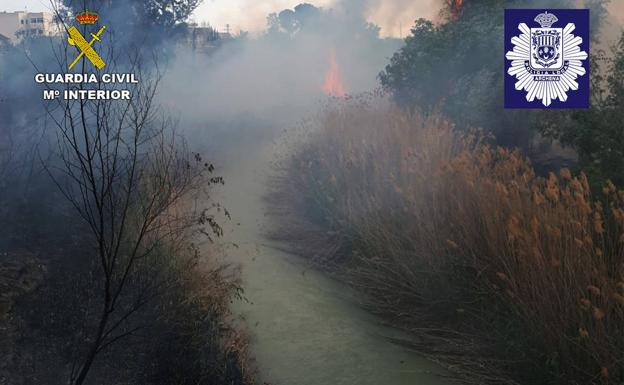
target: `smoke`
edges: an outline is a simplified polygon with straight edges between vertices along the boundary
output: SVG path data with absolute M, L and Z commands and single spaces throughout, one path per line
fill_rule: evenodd
M 234 31 L 244 30 L 259 33 L 263 32 L 266 27 L 266 18 L 268 14 L 279 10 L 293 8 L 302 1 L 294 0 L 265 0 L 261 1 L 239 0 L 207 0 L 195 11 L 194 18 L 198 21 L 205 21 L 222 31 L 228 23 Z M 322 7 L 329 6 L 335 0 L 316 0 L 313 5 Z
M 377 0 L 375 5 L 371 6 L 371 20 L 381 26 L 383 35 L 404 37 L 408 34 L 416 19 L 420 17 L 435 20 L 441 8 L 439 0 L 424 0 L 416 2 L 415 1 L 401 0 L 387 2 L 385 1 Z
M 381 28 L 381 36 L 405 37 L 410 32 L 410 28 L 414 25 L 415 20 L 419 18 L 436 19 L 442 7 L 442 1 L 438 0 L 421 0 L 417 1 L 409 0 L 335 0 L 334 4 L 338 8 L 355 15 L 362 17 L 368 21 L 377 25 Z
M 360 17 L 379 26 L 381 30 L 381 35 L 397 37 L 401 35 L 406 36 L 417 17 L 436 18 L 442 3 L 438 0 L 315 0 L 311 2 L 318 7 L 335 9 L 350 15 Z M 198 21 L 206 21 L 221 30 L 225 28 L 225 24 L 230 24 L 235 31 L 245 30 L 260 34 L 266 26 L 266 15 L 272 12 L 296 6 L 302 0 L 272 0 L 264 1 L 234 0 L 220 1 L 210 0 L 201 5 L 195 13 L 194 18 Z
M 403 43 L 397 39 L 383 39 L 384 35 L 407 36 L 410 28 L 418 17 L 437 18 L 444 0 L 322 0 L 314 1 L 320 8 L 320 16 L 312 18 L 297 32 L 266 33 L 267 15 L 272 12 L 280 13 L 284 4 L 293 7 L 302 0 L 279 0 L 261 1 L 233 0 L 227 4 L 219 0 L 206 0 L 197 16 L 214 9 L 216 14 L 226 12 L 246 22 L 257 20 L 261 34 L 224 43 L 220 49 L 210 55 L 204 55 L 178 46 L 176 55 L 170 62 L 161 86 L 160 101 L 169 111 L 180 116 L 182 125 L 193 127 L 197 131 L 225 130 L 243 120 L 251 127 L 253 122 L 262 121 L 265 127 L 281 127 L 295 122 L 305 113 L 312 112 L 327 99 L 321 90 L 331 63 L 331 51 L 336 51 L 336 61 L 346 92 L 352 95 L 378 87 L 377 75 L 388 63 L 391 56 Z M 28 92 L 33 71 L 17 71 L 11 76 L 6 76 L 18 65 L 0 57 L 0 81 L 3 87 L 0 92 L 0 125 L 25 125 L 25 116 L 38 116 L 30 111 L 41 106 L 41 100 Z M 136 35 L 123 5 L 99 10 L 117 40 L 125 36 L 132 36 L 131 43 L 143 44 L 145 40 L 135 41 Z M 609 5 L 610 12 L 605 23 L 604 41 L 613 42 L 621 31 L 624 20 L 624 1 L 614 0 Z M 150 28 L 148 46 L 154 41 L 174 40 L 166 31 Z M 45 63 L 50 54 L 47 50 L 32 49 L 35 63 Z M 381 27 L 380 32 L 366 23 L 373 22 Z M 29 63 L 24 62 L 21 67 L 31 68 Z M 32 99 L 32 104 L 22 101 Z M 14 108 L 18 103 L 22 108 Z
M 601 48 L 608 49 L 618 40 L 624 31 L 624 1 L 620 0 L 613 0 L 608 5 L 607 10 L 609 12 L 603 25 L 601 33 L 601 40 L 600 44 Z
M 378 86 L 377 74 L 388 64 L 390 56 L 403 44 L 399 39 L 383 39 L 384 30 L 378 31 L 368 23 L 377 19 L 391 34 L 407 36 L 414 20 L 420 17 L 437 18 L 445 1 L 439 0 L 412 1 L 408 0 L 332 0 L 317 13 L 293 9 L 288 15 L 289 23 L 293 17 L 300 21 L 296 29 L 272 34 L 265 31 L 258 36 L 224 44 L 221 49 L 209 56 L 180 51 L 169 70 L 162 85 L 163 104 L 178 112 L 185 127 L 191 127 L 194 134 L 204 135 L 218 131 L 224 132 L 244 129 L 244 136 L 254 137 L 271 128 L 279 129 L 293 125 L 303 116 L 311 114 L 327 99 L 322 89 L 331 65 L 331 53 L 335 51 L 338 70 L 346 92 L 351 95 L 371 90 Z M 264 3 L 248 7 L 249 15 L 255 12 L 276 13 L 276 19 L 282 8 L 271 9 Z M 612 17 L 624 3 L 619 3 L 610 9 Z M 239 5 L 248 3 L 239 0 Z M 277 0 L 271 4 L 282 4 Z M 266 22 L 266 14 L 261 18 Z
M 300 7 L 288 14 L 296 20 L 297 29 L 285 30 L 291 25 L 277 26 L 273 31 L 254 38 L 248 37 L 224 43 L 222 47 L 209 56 L 191 53 L 185 48 L 178 52 L 162 83 L 162 104 L 179 113 L 182 125 L 191 128 L 193 135 L 206 135 L 218 132 L 252 130 L 242 136 L 270 134 L 271 129 L 283 129 L 294 125 L 304 116 L 313 114 L 328 97 L 322 92 L 327 73 L 331 68 L 333 51 L 341 80 L 348 95 L 374 90 L 378 85 L 377 76 L 403 42 L 397 39 L 384 39 L 379 37 L 376 29 L 372 27 L 360 16 L 337 9 L 321 9 Z
M 609 5 L 609 9 L 610 13 L 613 17 L 614 21 L 620 24 L 620 26 L 624 25 L 624 2 L 620 1 L 612 1 Z

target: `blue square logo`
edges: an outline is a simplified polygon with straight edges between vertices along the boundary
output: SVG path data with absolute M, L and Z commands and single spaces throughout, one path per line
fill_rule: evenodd
M 590 85 L 589 60 L 589 9 L 505 9 L 505 108 L 533 108 L 550 109 L 573 108 L 589 108 L 589 89 Z

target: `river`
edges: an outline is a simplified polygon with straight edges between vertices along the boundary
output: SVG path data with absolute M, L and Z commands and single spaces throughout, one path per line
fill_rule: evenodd
M 309 268 L 299 258 L 271 248 L 264 236 L 269 221 L 263 200 L 277 147 L 271 140 L 260 140 L 251 145 L 232 147 L 224 169 L 220 170 L 226 181 L 226 185 L 219 190 L 218 199 L 230 212 L 233 218 L 225 226 L 224 240 L 239 245 L 228 248 L 227 258 L 241 266 L 242 283 L 247 301 L 234 302 L 234 314 L 245 322 L 250 336 L 251 352 L 255 359 L 261 381 L 274 385 L 444 385 L 450 382 L 439 375 L 445 371 L 418 355 L 388 341 L 387 336 L 396 336 L 396 331 L 382 327 L 376 319 L 357 305 L 349 289 L 321 273 Z

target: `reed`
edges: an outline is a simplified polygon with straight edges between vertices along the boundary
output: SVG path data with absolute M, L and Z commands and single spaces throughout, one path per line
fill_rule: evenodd
M 283 165 L 270 200 L 279 220 L 274 236 L 290 245 L 291 250 L 312 259 L 366 294 L 368 308 L 419 337 L 409 343 L 461 373 L 464 381 L 478 383 L 618 384 L 624 382 L 624 193 L 608 182 L 599 196 L 592 196 L 586 177 L 563 169 L 545 178 L 536 175 L 527 159 L 516 151 L 492 146 L 481 133 L 458 134 L 445 119 L 406 113 L 384 103 L 351 102 L 329 109 L 313 126 L 313 133 Z

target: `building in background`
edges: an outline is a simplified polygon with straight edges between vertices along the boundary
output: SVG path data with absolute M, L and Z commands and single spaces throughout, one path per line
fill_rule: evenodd
M 17 11 L 19 12 L 0 12 L 0 35 L 10 39 L 13 43 L 17 43 L 23 38 L 27 36 L 54 36 L 60 34 L 60 28 L 55 22 L 55 18 L 52 13 L 42 12 L 33 13 L 29 12 Z
M 215 51 L 224 44 L 234 39 L 234 38 L 229 31 L 229 24 L 226 32 L 220 32 L 206 23 L 199 25 L 195 23 L 190 23 L 185 33 L 178 42 L 180 47 L 189 48 L 194 52 L 209 54 Z

